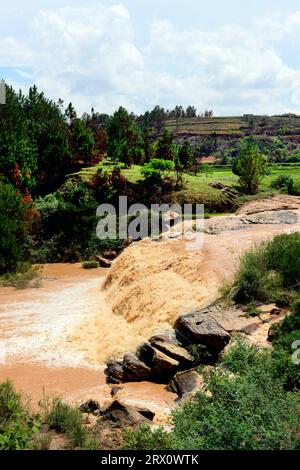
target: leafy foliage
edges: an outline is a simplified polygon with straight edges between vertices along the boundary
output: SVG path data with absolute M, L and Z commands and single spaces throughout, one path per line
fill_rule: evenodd
M 241 151 L 233 167 L 233 172 L 239 176 L 241 186 L 246 192 L 253 193 L 257 192 L 261 179 L 265 176 L 267 169 L 267 158 L 259 152 L 258 146 L 256 144 L 252 139 L 245 139 L 242 145 Z
M 0 180 L 0 211 L 1 215 L 0 238 L 0 275 L 8 271 L 14 271 L 16 268 L 22 257 L 22 248 L 25 238 L 25 223 L 24 219 L 25 215 L 25 207 L 21 196 L 17 190 L 10 184 L 6 184 Z
M 22 404 L 21 395 L 17 393 L 10 382 L 6 382 L 1 384 L 0 385 L 0 450 L 20 450 L 30 448 L 33 435 L 39 432 L 40 424 L 38 418 L 31 414 L 26 407 Z

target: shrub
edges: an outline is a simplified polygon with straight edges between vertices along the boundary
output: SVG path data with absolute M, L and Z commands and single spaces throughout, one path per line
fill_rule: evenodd
M 270 186 L 273 188 L 278 189 L 288 189 L 289 185 L 292 184 L 293 184 L 293 179 L 291 176 L 285 175 L 279 175 L 276 179 L 272 181 Z
M 44 410 L 45 410 L 44 417 L 45 422 L 53 429 L 58 432 L 66 434 L 70 441 L 70 445 L 72 448 L 77 447 L 84 447 L 87 439 L 87 431 L 83 425 L 81 412 L 78 410 L 65 403 L 60 398 L 55 398 L 50 402 L 46 400 L 43 404 Z
M 86 261 L 82 263 L 82 268 L 87 269 L 94 269 L 99 267 L 99 263 L 96 261 Z
M 0 286 L 6 287 L 11 286 L 15 287 L 20 289 L 28 287 L 30 283 L 35 279 L 38 286 L 40 281 L 39 266 L 33 266 L 27 262 L 19 262 L 14 272 L 5 274 L 0 277 Z
M 222 366 L 212 370 L 205 375 L 206 389 L 199 392 L 182 406 L 177 408 L 173 414 L 174 429 L 168 434 L 161 430 L 151 434 L 147 429 L 141 428 L 137 431 L 126 435 L 126 448 L 158 449 L 221 450 L 253 450 L 298 449 L 300 445 L 299 428 L 299 400 L 298 395 L 286 391 L 283 387 L 282 380 L 276 376 L 273 359 L 270 351 L 260 350 L 239 340 L 226 354 Z
M 247 252 L 241 257 L 240 266 L 236 275 L 233 288 L 231 292 L 233 297 L 236 301 L 248 303 L 256 300 L 283 303 L 285 306 L 293 301 L 299 287 L 300 275 L 300 233 L 294 233 L 276 236 L 272 241 L 266 242 L 258 246 Z M 287 296 L 285 289 L 290 289 Z

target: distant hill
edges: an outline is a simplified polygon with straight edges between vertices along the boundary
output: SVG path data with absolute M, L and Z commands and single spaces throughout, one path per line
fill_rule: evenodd
M 296 115 L 270 116 L 265 116 L 245 115 L 240 117 L 222 117 L 200 118 L 183 118 L 178 121 L 172 120 L 165 121 L 165 128 L 178 136 L 183 135 L 209 135 L 213 133 L 217 135 L 244 136 L 253 133 L 258 135 L 269 136 L 279 135 L 283 136 L 288 135 L 300 135 L 300 116 Z
M 165 121 L 164 128 L 173 133 L 177 141 L 187 139 L 192 143 L 200 142 L 204 139 L 212 136 L 216 138 L 218 150 L 235 144 L 241 138 L 251 135 L 255 136 L 259 139 L 264 139 L 268 140 L 274 137 L 280 137 L 283 142 L 291 149 L 300 146 L 300 115 L 288 114 L 279 116 L 264 116 L 250 115 L 227 117 L 193 118 L 183 118 L 176 122 L 176 120 L 169 120 Z

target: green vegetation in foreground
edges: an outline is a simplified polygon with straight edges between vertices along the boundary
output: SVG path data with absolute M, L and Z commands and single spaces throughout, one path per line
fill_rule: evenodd
M 199 392 L 185 404 L 176 409 L 173 415 L 174 428 L 169 434 L 162 429 L 151 432 L 148 426 L 143 426 L 136 430 L 129 430 L 125 432 L 126 440 L 125 448 L 136 450 L 140 449 L 155 450 L 179 449 L 184 450 L 267 450 L 300 449 L 299 408 L 299 394 L 286 391 L 278 374 L 277 364 L 269 351 L 261 350 L 238 341 L 236 345 L 225 355 L 223 363 L 205 375 L 205 389 Z
M 51 444 L 54 434 L 59 434 L 63 439 L 65 448 L 70 449 L 97 449 L 100 445 L 94 440 L 90 431 L 84 426 L 82 413 L 77 409 L 63 402 L 61 399 L 57 398 L 50 400 L 45 398 L 41 404 L 41 410 L 39 414 L 33 414 L 28 405 L 24 404 L 21 394 L 16 391 L 10 382 L 0 383 L 0 450 L 48 450 Z M 42 424 L 47 424 L 50 430 L 46 434 L 42 429 Z

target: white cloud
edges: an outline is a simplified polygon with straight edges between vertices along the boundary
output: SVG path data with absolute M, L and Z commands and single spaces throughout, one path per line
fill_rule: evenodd
M 247 112 L 268 113 L 296 110 L 300 100 L 299 96 L 300 70 L 287 64 L 276 45 L 284 40 L 299 41 L 300 23 L 300 11 L 288 16 L 281 21 L 272 20 L 252 22 L 246 29 L 236 25 L 226 25 L 214 31 L 206 32 L 199 30 L 178 30 L 171 22 L 158 19 L 153 22 L 149 31 L 150 37 L 147 44 L 141 46 L 136 42 L 134 25 L 127 8 L 122 3 L 110 7 L 99 4 L 91 7 L 71 7 L 39 12 L 32 21 L 31 34 L 22 42 L 13 37 L 2 38 L 0 45 L 0 66 L 30 67 L 36 84 L 54 99 L 62 98 L 75 104 L 80 112 L 87 111 L 93 106 L 100 111 L 113 112 L 120 104 L 139 113 L 158 104 L 170 107 L 180 103 L 184 105 L 195 104 L 199 110 L 209 107 L 223 114 Z

